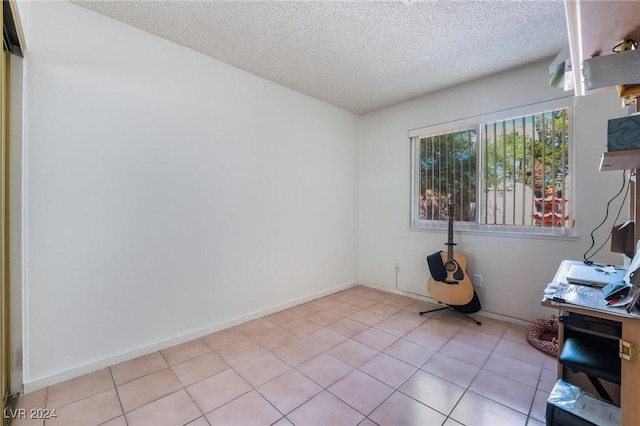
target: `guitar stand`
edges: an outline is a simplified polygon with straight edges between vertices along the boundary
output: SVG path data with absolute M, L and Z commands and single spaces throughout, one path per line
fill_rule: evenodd
M 456 310 L 450 305 L 446 305 L 445 307 L 438 308 L 426 311 L 419 312 L 419 315 L 423 316 L 421 315 L 428 313 L 445 310 L 448 309 L 455 313 L 456 314 L 464 317 L 470 321 L 480 326 L 481 322 L 476 320 L 468 315 L 464 313 L 460 312 Z M 440 303 L 442 302 L 437 302 Z

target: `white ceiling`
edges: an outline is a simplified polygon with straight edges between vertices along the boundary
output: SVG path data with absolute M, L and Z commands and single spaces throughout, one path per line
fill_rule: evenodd
M 75 1 L 77 4 L 212 57 L 333 105 L 361 114 L 389 106 L 468 81 L 555 55 L 568 43 L 564 7 L 561 0 L 517 0 L 344 1 Z

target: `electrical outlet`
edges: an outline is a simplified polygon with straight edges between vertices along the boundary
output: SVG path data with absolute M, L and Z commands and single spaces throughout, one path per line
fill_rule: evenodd
M 394 268 L 397 273 L 400 269 L 400 265 L 399 262 L 395 262 L 394 264 Z
M 484 287 L 483 286 L 483 276 L 478 274 L 474 274 L 473 277 L 473 286 L 480 288 Z

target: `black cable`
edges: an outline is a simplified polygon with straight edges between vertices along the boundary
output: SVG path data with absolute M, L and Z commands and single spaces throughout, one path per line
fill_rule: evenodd
M 620 214 L 623 206 L 626 200 L 628 195 L 628 191 L 627 191 L 623 199 L 617 214 L 613 222 L 614 224 L 617 223 Z M 592 257 L 596 255 L 607 243 L 610 239 L 613 233 L 613 227 L 607 238 L 604 242 L 590 257 Z
M 609 233 L 606 239 L 603 243 L 594 253 L 587 257 L 588 252 L 592 250 L 595 244 L 594 233 L 608 220 L 609 207 L 612 202 L 624 191 L 628 184 L 628 181 L 625 179 L 626 171 L 625 169 L 623 172 L 623 184 L 621 188 L 615 196 L 611 198 L 607 204 L 606 208 L 605 217 L 601 223 L 597 227 L 593 229 L 590 235 L 592 243 L 588 250 L 583 254 L 584 262 L 585 264 L 592 265 L 593 263 L 590 259 L 598 253 L 607 243 L 611 237 L 613 232 L 613 228 Z M 627 190 L 614 220 L 614 223 L 616 223 L 618 219 L 625 202 L 628 195 L 628 191 Z
M 616 195 L 614 196 L 607 202 L 605 216 L 601 223 L 597 227 L 592 230 L 590 234 L 591 240 L 591 246 L 587 249 L 583 255 L 583 262 L 588 265 L 592 265 L 593 263 L 590 259 L 594 256 L 604 247 L 611 237 L 613 232 L 613 228 L 609 233 L 605 241 L 594 253 L 587 257 L 587 254 L 592 250 L 595 245 L 595 241 L 594 234 L 601 226 L 605 224 L 608 218 L 610 204 L 624 191 L 628 184 L 629 180 L 626 179 L 626 174 L 627 170 L 625 169 L 622 174 L 623 180 L 622 186 Z M 614 224 L 618 220 L 620 213 L 628 195 L 628 191 L 626 191 L 623 199 L 616 216 L 614 220 Z

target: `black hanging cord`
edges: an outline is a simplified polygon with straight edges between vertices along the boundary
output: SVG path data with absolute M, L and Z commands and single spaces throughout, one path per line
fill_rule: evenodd
M 628 185 L 629 180 L 626 179 L 626 174 L 627 170 L 625 169 L 622 174 L 623 180 L 622 185 L 618 193 L 614 196 L 607 202 L 605 216 L 601 223 L 591 231 L 590 235 L 591 239 L 591 246 L 586 251 L 583 256 L 583 262 L 588 265 L 592 265 L 594 263 L 590 259 L 598 253 L 607 243 L 611 237 L 613 230 L 613 228 L 609 233 L 606 239 L 600 247 L 591 255 L 587 256 L 590 251 L 592 250 L 595 245 L 595 241 L 594 234 L 602 225 L 604 225 L 608 218 L 610 204 L 617 198 L 618 198 Z M 628 191 L 626 191 L 615 218 L 614 220 L 614 224 L 616 223 L 620 215 L 623 206 L 626 200 L 628 195 Z

